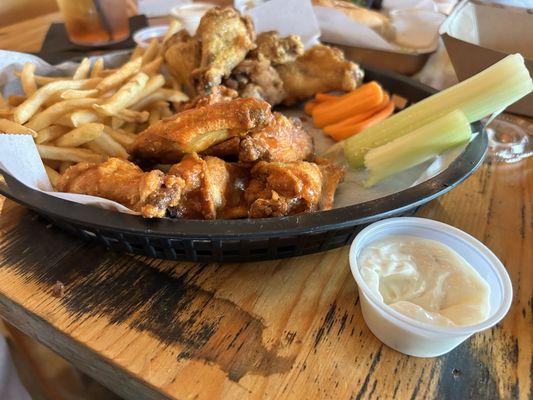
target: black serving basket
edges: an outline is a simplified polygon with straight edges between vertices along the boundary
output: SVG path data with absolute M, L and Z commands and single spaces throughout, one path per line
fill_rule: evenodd
M 7 174 L 3 176 L 7 184 L 0 184 L 0 193 L 40 214 L 54 224 L 72 234 L 88 240 L 98 240 L 106 246 L 115 250 L 158 258 L 204 262 L 233 262 L 254 261 L 290 257 L 318 252 L 349 244 L 362 228 L 372 222 L 389 217 L 411 214 L 421 205 L 447 192 L 471 175 L 481 163 L 487 149 L 487 136 L 480 122 L 472 124 L 473 131 L 481 132 L 469 144 L 461 155 L 443 172 L 431 179 L 403 191 L 381 198 L 363 203 L 331 210 L 278 218 L 229 220 L 184 220 L 167 218 L 150 220 L 141 217 L 79 204 L 60 199 L 28 188 Z M 366 80 L 377 80 L 388 91 L 406 98 L 410 102 L 416 102 L 434 93 L 433 89 L 400 75 L 366 67 Z

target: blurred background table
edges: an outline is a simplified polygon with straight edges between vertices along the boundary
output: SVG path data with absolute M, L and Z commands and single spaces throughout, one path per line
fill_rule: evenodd
M 348 267 L 348 247 L 315 255 L 276 261 L 229 265 L 177 263 L 118 254 L 67 236 L 39 219 L 36 215 L 10 201 L 0 200 L 0 315 L 19 329 L 47 345 L 76 366 L 125 398 L 199 398 L 328 398 L 339 399 L 386 398 L 516 398 L 531 399 L 533 324 L 533 157 L 514 164 L 498 164 L 488 161 L 462 185 L 422 208 L 417 215 L 449 223 L 477 237 L 495 252 L 509 270 L 516 294 L 509 315 L 496 328 L 474 336 L 446 356 L 429 360 L 404 356 L 382 345 L 366 327 L 360 312 L 356 287 Z M 0 29 L 0 48 L 36 53 L 50 23 L 61 19 L 57 12 Z M 64 284 L 64 294 L 59 293 L 56 282 Z

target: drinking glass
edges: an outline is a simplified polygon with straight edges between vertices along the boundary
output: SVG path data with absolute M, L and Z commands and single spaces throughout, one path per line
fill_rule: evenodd
M 517 162 L 528 157 L 533 156 L 533 142 L 532 138 L 533 130 L 533 123 L 528 122 L 528 120 L 523 118 L 517 117 L 511 114 L 502 114 L 487 125 L 487 132 L 489 139 L 489 148 L 488 157 L 496 162 L 511 163 Z
M 129 21 L 127 11 L 127 0 L 58 0 L 58 5 L 63 14 L 67 31 L 69 38 L 73 43 L 88 46 L 96 46 L 115 43 L 126 39 L 129 35 Z

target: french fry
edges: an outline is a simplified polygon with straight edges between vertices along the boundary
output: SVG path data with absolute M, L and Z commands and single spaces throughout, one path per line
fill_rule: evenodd
M 93 141 L 85 144 L 82 146 L 84 147 L 99 155 L 103 156 L 103 158 L 107 158 L 109 156 L 105 149 Z
M 125 121 L 118 117 L 115 116 L 111 117 L 111 127 L 114 129 L 118 129 L 124 125 Z
M 162 88 L 165 83 L 165 79 L 162 74 L 157 74 L 159 75 L 152 76 L 148 81 L 141 92 L 136 95 L 128 104 L 128 107 L 135 105 L 143 99 L 151 95 L 159 89 Z M 142 108 L 134 106 L 132 109 L 139 110 Z
M 94 78 L 98 77 L 100 73 L 104 68 L 104 61 L 102 57 L 99 57 L 94 63 L 92 69 L 90 73 L 90 78 Z
M 25 102 L 27 98 L 25 96 L 19 95 L 9 95 L 8 98 L 8 102 L 10 106 L 16 107 L 24 103 L 24 100 Z
M 67 147 L 76 147 L 80 146 L 85 143 L 92 141 L 98 137 L 103 133 L 104 129 L 104 125 L 99 123 L 89 123 L 74 129 L 71 131 L 58 138 L 55 142 L 56 146 Z
M 122 109 L 124 110 L 119 111 L 117 115 L 120 118 L 127 122 L 143 123 L 148 121 L 150 114 L 148 111 L 137 111 L 126 109 Z
M 163 118 L 167 118 L 173 115 L 173 113 L 170 109 L 169 103 L 165 102 L 165 107 L 164 105 L 161 109 L 161 117 Z
M 37 132 L 37 136 L 35 140 L 36 143 L 39 144 L 50 142 L 61 136 L 70 130 L 68 127 L 56 125 L 52 125 Z
M 182 25 L 181 24 L 178 20 L 174 19 L 172 19 L 165 34 L 163 38 L 162 43 L 164 43 L 171 37 L 180 30 L 182 29 Z M 163 47 L 162 45 L 161 48 Z
M 72 79 L 76 80 L 85 79 L 87 78 L 91 65 L 91 61 L 87 58 L 84 58 L 74 73 Z
M 126 148 L 130 146 L 135 140 L 136 139 L 136 135 L 123 130 L 115 130 L 108 126 L 104 126 L 104 132 L 112 137 L 113 139 Z
M 135 74 L 139 72 L 143 61 L 139 58 L 128 62 L 121 67 L 112 74 L 102 79 L 102 80 L 96 87 L 102 94 L 118 86 L 123 82 Z
M 44 165 L 45 169 L 46 172 L 50 181 L 51 185 L 55 188 L 60 177 L 60 175 L 58 172 L 47 165 Z
M 60 94 L 59 98 L 65 100 L 72 99 L 76 99 L 80 98 L 93 97 L 98 95 L 99 91 L 96 89 L 88 89 L 82 90 L 68 89 Z
M 101 155 L 85 149 L 75 148 L 66 148 L 62 147 L 39 144 L 37 144 L 37 148 L 41 158 L 48 160 L 70 161 L 73 162 L 99 162 L 104 160 L 104 157 Z
M 46 76 L 34 75 L 34 78 L 38 86 L 43 86 L 53 82 L 61 81 L 66 80 L 72 80 L 72 78 L 70 77 L 50 77 Z
M 55 121 L 54 123 L 61 126 L 69 128 L 73 128 L 75 127 L 73 123 L 71 118 L 71 114 L 65 114 Z
M 141 57 L 144 51 L 144 50 L 142 47 L 138 46 L 136 46 L 131 55 L 130 60 L 134 60 L 137 58 Z
M 148 75 L 154 75 L 154 74 L 159 72 L 160 69 L 163 62 L 163 58 L 159 56 L 155 58 L 141 68 L 141 71 L 147 74 Z
M 99 72 L 98 77 L 103 78 L 105 78 L 115 73 L 119 69 L 114 68 L 112 69 L 104 69 Z
M 179 90 L 175 90 L 163 88 L 159 89 L 165 96 L 164 100 L 171 102 L 184 102 L 189 100 L 189 97 L 183 92 Z
M 73 165 L 73 162 L 67 161 L 63 161 L 60 163 L 59 170 L 60 174 L 66 173 L 64 172 Z
M 160 87 L 158 90 L 134 103 L 131 108 L 133 110 L 142 110 L 148 108 L 150 108 L 152 104 L 158 101 L 183 102 L 189 99 L 187 95 L 182 92 Z
M 0 117 L 6 117 L 10 119 L 12 119 L 12 117 L 14 109 L 10 107 L 6 108 L 1 108 L 0 111 Z
M 181 91 L 181 86 L 177 80 L 172 76 L 169 76 L 168 79 L 167 79 L 170 84 L 169 86 L 173 89 L 176 90 Z
M 133 134 L 135 133 L 137 128 L 137 124 L 135 123 L 128 123 L 130 122 L 126 123 L 122 126 L 122 130 L 126 132 L 132 133 Z
M 149 124 L 152 124 L 160 120 L 161 118 L 161 114 L 160 109 L 156 107 L 150 111 L 150 115 L 148 121 Z
M 54 170 L 59 171 L 60 165 L 61 165 L 61 161 L 55 160 L 46 160 L 42 162 L 44 163 L 43 164 Z
M 29 134 L 33 136 L 34 138 L 37 137 L 37 132 L 32 129 L 29 128 L 15 122 L 6 119 L 0 118 L 0 132 L 10 133 L 23 134 Z
M 105 132 L 93 141 L 97 145 L 104 149 L 109 156 L 118 157 L 126 159 L 130 156 L 129 155 L 125 148 L 108 134 Z
M 93 111 L 86 109 L 78 110 L 70 114 L 70 118 L 72 123 L 74 127 L 79 127 L 85 124 L 96 122 L 100 121 L 100 116 Z
M 19 123 L 23 124 L 28 121 L 49 98 L 49 97 L 57 92 L 69 89 L 86 89 L 93 88 L 96 83 L 100 82 L 100 78 L 92 78 L 94 79 L 78 80 L 64 80 L 52 82 L 40 88 L 15 109 L 14 116 L 14 120 Z
M 5 99 L 1 92 L 0 93 L 0 109 L 3 109 L 9 107 L 9 105 L 7 101 Z
M 98 104 L 104 100 L 96 98 L 84 98 L 80 99 L 66 100 L 55 104 L 43 111 L 35 115 L 26 125 L 28 127 L 37 131 L 41 130 L 51 125 L 63 115 L 79 109 L 83 109 L 92 108 L 94 104 Z
M 153 38 L 150 42 L 148 46 L 141 57 L 142 63 L 142 65 L 145 65 L 152 61 L 157 55 L 159 50 L 159 46 L 157 38 Z
M 37 85 L 35 79 L 35 74 L 34 76 L 36 65 L 30 62 L 25 62 L 20 76 L 21 80 L 21 84 L 24 92 L 27 96 L 31 96 L 37 89 Z
M 116 115 L 120 111 L 130 105 L 132 98 L 134 99 L 144 88 L 149 79 L 147 74 L 140 72 L 134 76 L 114 94 L 101 105 L 95 105 L 94 108 L 97 112 L 103 115 L 110 116 Z

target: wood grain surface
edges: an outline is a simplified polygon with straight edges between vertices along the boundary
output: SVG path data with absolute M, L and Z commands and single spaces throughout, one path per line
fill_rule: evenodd
M 508 268 L 515 292 L 511 309 L 507 317 L 494 328 L 475 335 L 450 353 L 439 358 L 425 359 L 404 356 L 382 345 L 367 328 L 361 316 L 356 286 L 349 270 L 346 247 L 320 254 L 284 260 L 241 264 L 207 264 L 177 263 L 119 254 L 72 237 L 48 224 L 34 213 L 6 200 L 0 215 L 0 314 L 17 327 L 52 348 L 79 368 L 127 399 L 260 399 L 427 399 L 528 399 L 532 398 L 533 288 L 533 157 L 525 161 L 509 165 L 487 162 L 465 183 L 422 209 L 418 215 L 449 223 L 473 235 L 490 247 Z M 57 281 L 64 283 L 65 290 L 62 296 L 54 289 Z
M 176 263 L 118 254 L 68 236 L 11 201 L 6 201 L 0 221 L 0 313 L 16 326 L 35 337 L 126 398 L 305 398 L 353 399 L 358 398 L 531 398 L 532 314 L 532 196 L 531 161 L 512 165 L 486 164 L 464 184 L 421 210 L 420 215 L 449 223 L 473 235 L 491 247 L 505 264 L 512 278 L 515 294 L 511 311 L 505 320 L 495 328 L 474 336 L 449 354 L 436 359 L 420 359 L 404 356 L 382 345 L 367 328 L 360 313 L 356 288 L 348 266 L 346 248 L 315 255 L 279 261 L 229 265 Z M 58 280 L 65 285 L 64 297 L 54 297 L 54 285 Z

